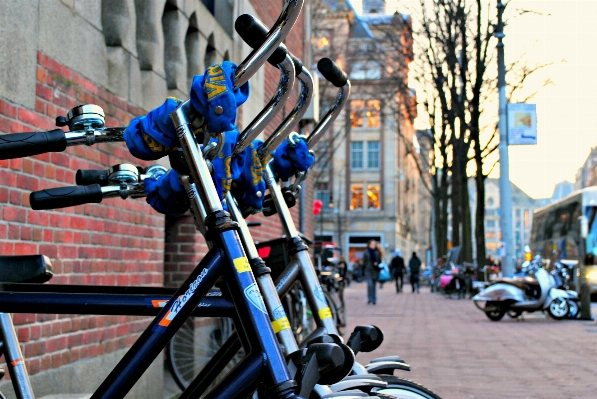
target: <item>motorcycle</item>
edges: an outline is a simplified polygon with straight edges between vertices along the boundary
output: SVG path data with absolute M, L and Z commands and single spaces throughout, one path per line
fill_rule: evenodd
M 540 258 L 535 258 L 527 267 L 529 275 L 524 277 L 510 278 L 501 278 L 473 297 L 474 304 L 486 314 L 491 321 L 500 321 L 507 312 L 509 316 L 516 318 L 524 312 L 547 311 L 552 318 L 559 320 L 571 317 L 573 312 L 578 313 L 578 293 L 557 288 L 561 283 L 558 279 L 544 269 Z

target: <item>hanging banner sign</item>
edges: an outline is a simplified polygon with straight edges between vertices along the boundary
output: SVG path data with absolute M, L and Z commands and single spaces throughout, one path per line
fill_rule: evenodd
M 518 103 L 508 104 L 508 145 L 532 145 L 537 144 L 537 129 L 536 106 L 535 104 Z

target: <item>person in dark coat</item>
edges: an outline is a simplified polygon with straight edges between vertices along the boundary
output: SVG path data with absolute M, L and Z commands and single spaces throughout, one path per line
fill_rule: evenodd
M 379 264 L 382 258 L 381 254 L 377 248 L 377 244 L 376 240 L 368 240 L 367 247 L 363 253 L 363 259 L 364 275 L 367 282 L 367 286 L 368 304 L 372 304 L 375 305 L 377 300 L 376 295 L 376 285 L 379 274 Z
M 412 292 L 415 293 L 415 291 L 419 294 L 419 277 L 421 266 L 421 261 L 417 255 L 414 251 L 410 260 L 409 261 L 410 276 L 410 280 L 412 287 Z
M 402 290 L 403 286 L 404 271 L 406 270 L 404 260 L 401 256 L 401 252 L 399 249 L 395 249 L 395 255 L 391 261 L 391 270 L 392 276 L 395 281 L 396 289 L 397 294 Z

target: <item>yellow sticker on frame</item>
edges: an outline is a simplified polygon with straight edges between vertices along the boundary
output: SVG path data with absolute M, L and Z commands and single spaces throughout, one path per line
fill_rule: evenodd
M 332 318 L 332 314 L 330 308 L 328 307 L 321 309 L 318 311 L 319 317 L 321 320 L 329 318 Z
M 238 273 L 248 272 L 251 271 L 251 268 L 247 258 L 245 257 L 240 257 L 233 260 L 234 267 L 235 267 Z
M 289 321 L 287 317 L 284 317 L 279 319 L 272 322 L 272 326 L 275 333 L 277 333 L 283 330 L 292 328 L 291 327 Z

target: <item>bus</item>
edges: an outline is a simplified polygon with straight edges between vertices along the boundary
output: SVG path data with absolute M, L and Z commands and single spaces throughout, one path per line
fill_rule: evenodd
M 597 187 L 589 187 L 573 193 L 562 199 L 545 206 L 534 211 L 531 229 L 530 246 L 533 255 L 540 255 L 549 270 L 551 262 L 559 261 L 571 265 L 577 265 L 581 261 L 584 265 L 585 277 L 590 285 L 592 293 L 597 293 Z M 581 260 L 581 224 L 580 219 L 584 215 L 588 223 L 588 234 L 585 240 L 586 244 L 586 256 Z

